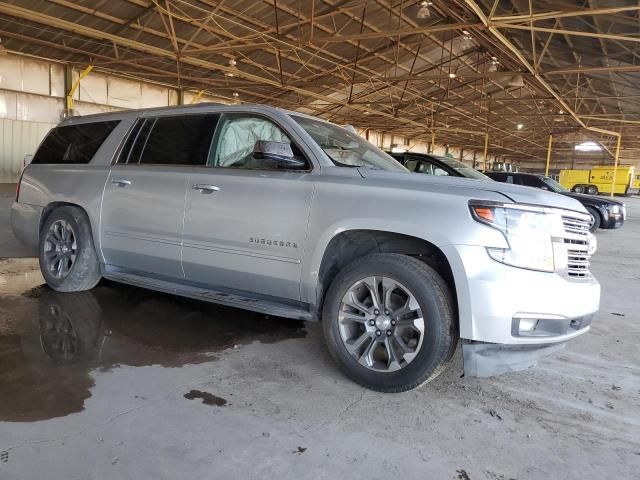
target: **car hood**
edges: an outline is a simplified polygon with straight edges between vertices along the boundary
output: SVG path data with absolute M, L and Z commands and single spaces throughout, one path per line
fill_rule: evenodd
M 442 176 L 436 176 L 414 173 L 393 172 L 368 168 L 357 168 L 362 177 L 371 182 L 378 183 L 382 186 L 425 191 L 431 190 L 436 191 L 445 191 L 449 193 L 456 193 L 462 196 L 466 196 L 470 199 L 483 199 L 482 192 L 497 193 L 505 197 L 505 201 L 511 201 L 515 203 L 538 205 L 559 208 L 581 212 L 587 212 L 581 203 L 569 197 L 540 189 L 485 180 L 480 180 L 460 177 Z
M 581 194 L 576 193 L 572 192 L 564 192 L 561 194 L 568 197 L 573 198 L 583 203 L 587 203 L 593 205 L 617 205 L 622 206 L 623 203 L 609 198 L 601 197 L 595 195 Z

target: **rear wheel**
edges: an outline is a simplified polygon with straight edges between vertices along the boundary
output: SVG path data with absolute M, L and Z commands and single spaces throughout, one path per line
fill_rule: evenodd
M 595 208 L 591 207 L 586 207 L 587 210 L 591 218 L 590 219 L 590 225 L 589 229 L 592 233 L 594 232 L 600 227 L 601 223 L 601 218 L 599 213 Z
M 398 392 L 413 389 L 431 380 L 440 374 L 453 354 L 457 341 L 452 300 L 448 286 L 437 272 L 421 261 L 404 255 L 392 254 L 373 254 L 354 261 L 339 273 L 329 288 L 323 310 L 323 327 L 329 351 L 348 377 L 366 387 L 381 392 Z
M 594 185 L 588 185 L 586 189 L 586 193 L 592 195 L 597 195 L 598 193 L 598 187 Z
M 81 291 L 93 288 L 101 278 L 98 259 L 94 247 L 89 220 L 83 210 L 77 207 L 66 206 L 57 209 L 50 213 L 43 225 L 40 232 L 39 259 L 41 271 L 46 282 L 52 289 L 63 292 Z
M 576 185 L 573 187 L 573 191 L 576 193 L 577 193 L 581 194 L 585 192 L 585 186 L 583 185 Z

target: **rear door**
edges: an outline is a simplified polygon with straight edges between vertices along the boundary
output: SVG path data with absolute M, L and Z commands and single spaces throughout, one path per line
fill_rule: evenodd
M 181 263 L 181 239 L 186 191 L 193 166 L 205 165 L 217 119 L 217 114 L 193 114 L 142 118 L 134 126 L 109 174 L 104 193 L 100 236 L 105 264 L 128 270 L 168 277 L 183 278 Z
M 255 141 L 262 140 L 291 143 L 293 151 L 301 154 L 285 131 L 270 119 L 257 114 L 227 113 L 221 117 L 207 167 L 198 169 L 192 173 L 187 194 L 183 235 L 183 267 L 187 280 L 220 289 L 227 289 L 296 300 L 300 298 L 299 286 L 306 231 L 313 188 L 311 165 L 307 158 L 308 169 L 294 171 L 276 170 L 252 156 Z

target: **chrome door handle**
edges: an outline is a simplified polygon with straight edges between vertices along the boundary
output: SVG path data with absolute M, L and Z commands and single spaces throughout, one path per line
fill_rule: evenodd
M 194 184 L 193 186 L 192 184 L 192 189 L 197 190 L 201 193 L 205 194 L 209 194 L 215 192 L 220 191 L 220 189 L 218 186 L 207 184 Z
M 131 181 L 130 180 L 122 179 L 112 179 L 111 182 L 113 184 L 120 187 L 124 187 L 130 185 L 131 183 Z

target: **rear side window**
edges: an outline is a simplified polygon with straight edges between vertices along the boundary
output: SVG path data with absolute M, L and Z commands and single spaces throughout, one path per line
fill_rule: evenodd
M 133 156 L 138 146 L 143 148 L 139 163 L 144 164 L 175 165 L 206 165 L 213 136 L 216 127 L 218 114 L 205 114 L 203 115 L 194 115 L 159 117 L 155 121 L 147 138 L 140 138 L 144 135 L 138 135 L 138 140 L 131 153 L 129 163 L 134 163 Z M 143 140 L 147 143 L 141 145 Z M 147 125 L 151 120 L 147 120 Z
M 120 121 L 104 121 L 84 124 L 60 126 L 51 130 L 38 149 L 31 163 L 36 164 L 85 164 L 89 163 L 97 151 Z
M 536 177 L 523 175 L 520 175 L 516 177 L 516 182 L 521 185 L 540 188 L 542 181 Z
M 155 122 L 155 119 L 142 119 L 137 121 L 134 127 L 130 133 L 124 145 L 119 158 L 118 163 L 138 163 L 142 152 L 146 144 L 150 132 Z

